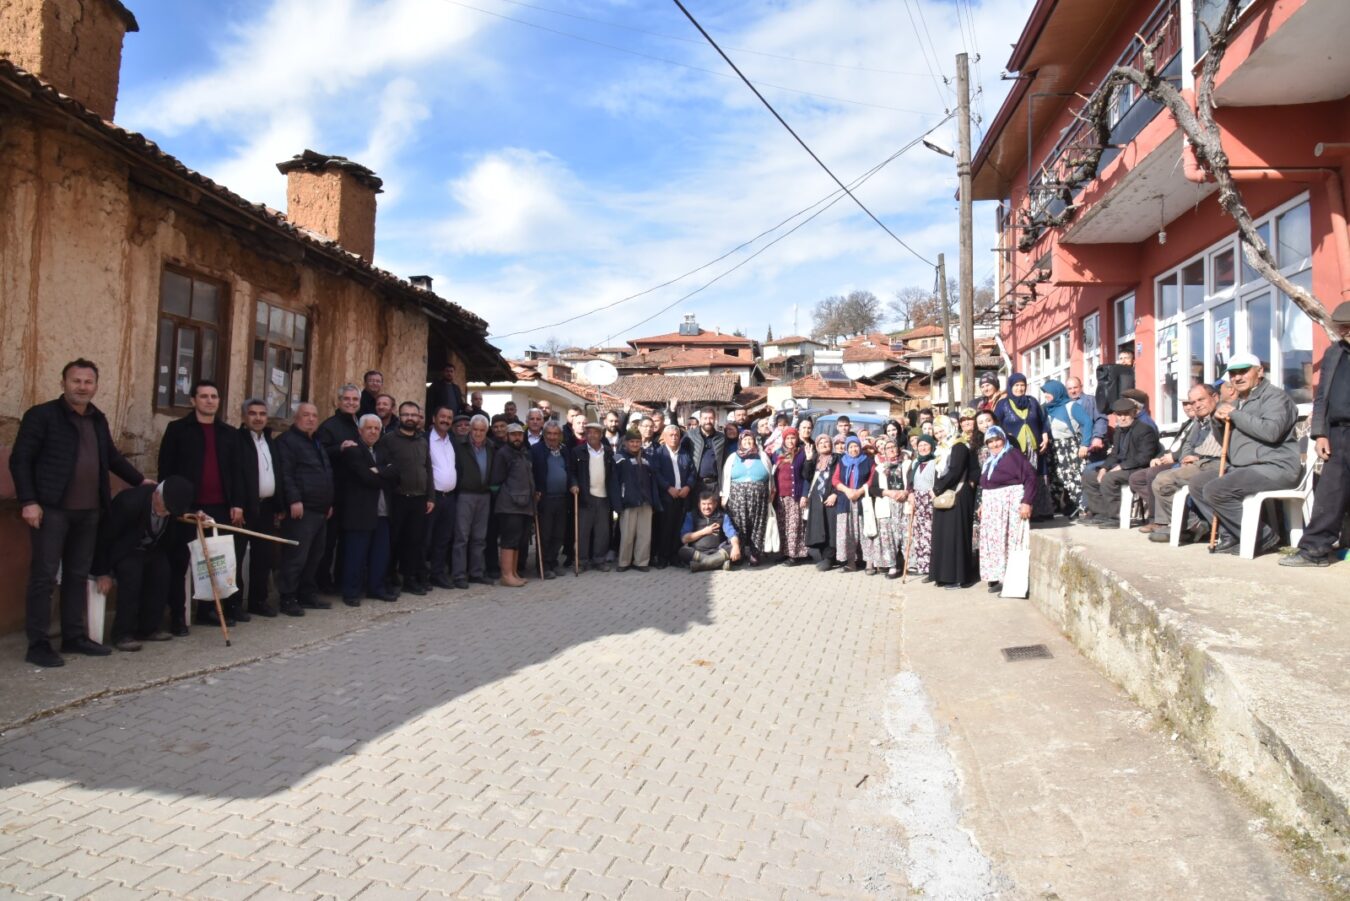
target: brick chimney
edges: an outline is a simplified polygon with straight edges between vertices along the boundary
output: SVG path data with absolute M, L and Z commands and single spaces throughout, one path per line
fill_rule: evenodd
M 372 261 L 375 241 L 376 195 L 382 191 L 382 181 L 369 169 L 341 156 L 330 156 L 307 150 L 290 160 L 277 164 L 278 170 L 287 176 L 287 217 L 293 224 L 335 241 L 344 249 Z
M 123 37 L 126 33 L 139 31 L 135 16 L 118 0 L 0 0 L 0 56 L 35 75 L 105 119 L 113 120 L 118 92 Z

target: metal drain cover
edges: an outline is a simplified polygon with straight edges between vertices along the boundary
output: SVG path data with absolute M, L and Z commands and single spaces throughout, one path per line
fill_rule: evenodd
M 1045 644 L 1035 644 L 1037 645 L 1007 647 L 1000 650 L 1006 662 L 1014 662 L 1033 659 L 1048 659 L 1053 657 Z

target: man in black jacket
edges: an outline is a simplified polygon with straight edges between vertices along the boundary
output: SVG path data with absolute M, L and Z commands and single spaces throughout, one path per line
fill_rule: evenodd
M 276 535 L 281 513 L 276 468 L 275 446 L 268 423 L 268 410 L 264 401 L 254 398 L 242 404 L 243 423 L 238 429 L 243 492 L 244 526 L 250 530 L 269 535 Z M 269 599 L 269 584 L 276 557 L 274 542 L 236 534 L 235 543 L 237 563 L 242 570 L 246 549 L 249 558 L 248 577 L 240 591 L 231 601 L 236 619 L 247 618 L 250 613 L 274 618 L 279 610 Z
M 471 418 L 469 439 L 456 447 L 455 464 L 457 473 L 454 535 L 451 556 L 451 575 L 454 588 L 467 588 L 469 583 L 487 584 L 488 561 L 485 554 L 492 510 L 489 478 L 496 449 L 488 437 L 489 424 L 486 416 L 476 415 Z
M 31 407 L 24 415 L 11 452 L 10 469 L 23 519 L 32 531 L 31 565 L 26 597 L 27 661 L 43 667 L 59 667 L 65 662 L 49 643 L 51 597 L 58 568 L 64 563 L 60 608 L 63 651 L 96 656 L 108 655 L 109 649 L 89 639 L 85 621 L 87 577 L 94 556 L 100 516 L 110 503 L 110 471 L 132 486 L 148 482 L 114 445 L 106 418 L 91 402 L 98 388 L 98 368 L 88 360 L 78 359 L 63 367 L 61 398 Z
M 388 453 L 398 475 L 398 484 L 392 498 L 393 508 L 390 518 L 391 557 L 398 567 L 403 589 L 411 594 L 427 595 L 429 577 L 425 551 L 427 521 L 436 504 L 427 436 L 419 431 L 420 406 L 412 401 L 405 401 L 399 408 L 399 428 L 384 435 L 381 444 Z M 387 593 L 392 587 L 392 579 L 385 588 Z
M 1119 512 L 1122 490 L 1134 471 L 1147 468 L 1152 460 L 1160 456 L 1161 447 L 1157 428 L 1135 417 L 1140 408 L 1134 401 L 1121 397 L 1110 408 L 1116 416 L 1116 427 L 1112 439 L 1112 448 L 1101 467 L 1082 476 L 1084 503 L 1092 515 L 1078 520 L 1079 524 L 1093 524 L 1103 528 L 1119 528 Z
M 380 414 L 377 408 L 378 400 L 383 391 L 383 374 L 377 370 L 368 370 L 363 377 L 364 387 L 360 394 L 357 415 L 364 415 L 370 413 Z
M 294 425 L 276 440 L 277 468 L 283 506 L 286 516 L 281 525 L 281 536 L 299 543 L 295 546 L 283 546 L 277 581 L 282 613 L 291 616 L 304 616 L 304 608 L 327 609 L 332 604 L 319 598 L 316 575 L 324 547 L 326 524 L 333 511 L 334 493 L 333 469 L 327 453 L 317 436 L 318 412 L 314 404 L 302 403 L 297 407 Z
M 335 483 L 336 503 L 334 515 L 340 522 L 344 495 L 343 487 L 346 479 L 346 473 L 340 462 L 341 453 L 348 448 L 361 444 L 357 422 L 361 399 L 360 389 L 349 383 L 340 387 L 337 399 L 339 408 L 318 427 L 317 435 L 328 456 Z M 323 554 L 320 560 L 317 578 L 320 591 L 326 594 L 336 594 L 343 569 L 339 526 L 327 529 Z
M 535 484 L 540 546 L 537 550 L 544 560 L 544 579 L 552 579 L 563 573 L 559 560 L 567 530 L 566 524 L 572 520 L 572 508 L 577 489 L 572 457 L 563 448 L 561 427 L 555 422 L 550 421 L 543 427 L 543 439 L 530 449 Z
M 706 407 L 699 412 L 699 429 L 690 431 L 684 438 L 683 447 L 688 453 L 694 465 L 696 475 L 703 488 L 720 492 L 721 468 L 726 440 L 724 434 L 716 429 L 716 414 L 714 408 Z
M 343 450 L 341 458 L 347 474 L 342 489 L 344 496 L 342 506 L 343 559 L 342 598 L 347 606 L 360 606 L 363 593 L 372 600 L 394 601 L 398 596 L 386 592 L 385 585 L 390 553 L 389 519 L 392 508 L 391 490 L 398 484 L 398 474 L 387 449 L 380 441 L 384 425 L 374 413 L 362 415 L 358 420 L 362 444 Z
M 119 651 L 140 651 L 142 641 L 164 641 L 172 638 L 162 627 L 170 570 L 169 548 L 174 539 L 176 519 L 190 510 L 195 489 L 191 482 L 179 476 L 171 476 L 158 485 L 147 483 L 121 492 L 112 500 L 109 511 L 100 524 L 99 543 L 91 572 L 98 580 L 100 590 L 106 595 L 115 581 L 117 592 L 116 612 L 112 630 L 112 643 Z
M 190 397 L 194 412 L 169 423 L 161 441 L 158 458 L 158 473 L 161 480 L 178 475 L 193 483 L 195 490 L 193 506 L 217 521 L 241 526 L 244 520 L 242 474 L 237 433 L 217 418 L 221 397 L 215 382 L 200 380 L 191 386 Z M 171 564 L 169 594 L 171 629 L 176 636 L 188 634 L 184 587 L 189 561 L 189 543 L 198 535 L 194 526 L 178 523 L 176 539 L 170 545 Z M 200 603 L 193 618 L 197 624 L 219 625 L 213 603 Z M 227 624 L 233 626 L 238 610 L 237 594 L 226 603 Z
M 462 391 L 455 381 L 456 365 L 447 361 L 443 368 L 441 380 L 433 383 L 429 386 L 427 394 L 426 415 L 433 418 L 439 409 L 446 408 L 450 410 L 452 416 L 467 411 Z

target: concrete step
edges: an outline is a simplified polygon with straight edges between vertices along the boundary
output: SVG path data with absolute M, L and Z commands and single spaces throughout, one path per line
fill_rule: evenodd
M 1032 540 L 1031 600 L 1089 660 L 1147 710 L 1164 718 L 1190 742 L 1202 759 L 1270 815 L 1296 847 L 1305 849 L 1339 890 L 1350 891 L 1350 592 L 1345 565 L 1321 569 L 1279 568 L 1277 554 L 1247 561 L 1228 555 L 1211 555 L 1203 545 L 1174 549 L 1147 541 L 1142 534 L 1077 526 L 1037 529 Z
M 1284 849 L 1269 818 L 1254 815 L 1165 723 L 1143 710 L 1078 652 L 1033 605 L 988 594 L 982 585 L 956 593 L 911 582 L 901 589 L 904 671 L 892 682 L 886 720 L 893 737 L 891 789 L 896 815 L 907 837 L 905 867 L 910 885 L 927 898 L 1154 899 L 1317 899 L 1324 893 Z M 1002 647 L 1044 644 L 1053 657 L 1006 662 Z M 949 763 L 933 750 L 931 734 L 940 740 Z

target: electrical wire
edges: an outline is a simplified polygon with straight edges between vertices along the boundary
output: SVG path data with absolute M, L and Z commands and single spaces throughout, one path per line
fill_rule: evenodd
M 589 22 L 634 33 L 702 46 L 706 45 L 702 40 L 645 29 L 613 21 L 578 14 L 518 0 L 498 0 L 504 3 L 519 7 L 531 9 L 576 20 Z M 921 76 L 923 73 L 844 64 L 736 47 L 727 47 L 731 51 L 767 58 L 839 69 L 909 77 Z
M 918 47 L 935 89 L 945 110 L 950 109 L 949 102 L 947 97 L 929 59 L 928 51 L 919 32 L 919 27 L 909 4 L 909 0 L 904 0 L 905 9 L 911 25 Z
M 459 0 L 440 0 L 446 3 L 549 33 L 626 54 L 722 78 L 736 79 L 727 73 L 692 65 L 598 40 L 487 9 Z M 826 101 L 918 115 L 932 115 L 932 112 L 891 106 L 807 91 L 783 85 L 762 81 L 756 83 L 761 86 Z
M 661 309 L 643 322 L 708 288 L 817 216 L 843 197 L 843 191 L 836 190 L 714 259 L 681 275 L 642 291 L 558 321 L 501 335 L 490 336 L 490 340 L 500 340 L 534 332 L 560 327 L 642 297 L 687 278 L 718 263 L 824 204 L 829 204 L 817 211 L 793 229 L 777 238 L 740 263 Z M 865 182 L 887 165 L 922 141 L 921 135 L 905 145 L 855 179 L 851 184 L 855 187 Z M 627 331 L 644 323 L 638 323 L 623 331 Z M 950 113 L 942 122 L 953 118 Z
M 936 265 L 901 239 L 872 212 L 832 171 L 786 121 L 716 42 L 680 0 L 672 0 L 675 4 L 751 90 L 761 102 L 797 142 L 852 200 L 861 209 L 882 229 L 895 241 L 924 263 L 930 266 Z

